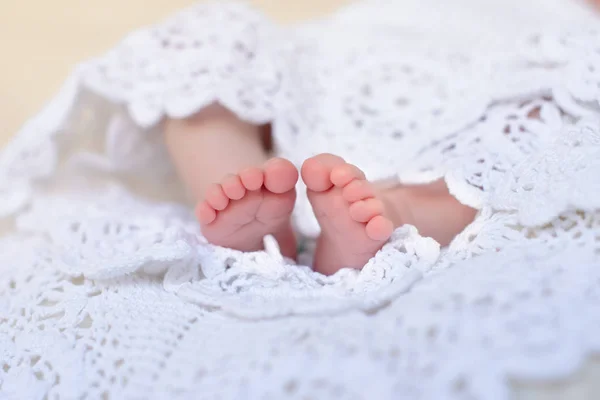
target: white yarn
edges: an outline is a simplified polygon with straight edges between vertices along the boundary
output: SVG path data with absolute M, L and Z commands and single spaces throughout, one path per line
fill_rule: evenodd
M 0 398 L 247 398 L 506 399 L 509 393 L 505 377 L 550 378 L 572 372 L 588 354 L 599 351 L 600 233 L 600 21 L 580 3 L 554 0 L 528 2 L 463 0 L 454 2 L 373 0 L 355 4 L 328 19 L 292 27 L 280 27 L 243 5 L 233 3 L 199 4 L 157 25 L 134 33 L 106 55 L 79 66 L 51 105 L 26 125 L 0 157 Z M 371 179 L 394 178 L 407 183 L 424 183 L 443 178 L 458 200 L 481 210 L 475 221 L 445 249 L 410 226 L 402 227 L 362 271 L 343 270 L 328 278 L 284 259 L 271 239 L 266 238 L 267 251 L 246 254 L 208 245 L 182 196 L 160 138 L 163 117 L 186 117 L 217 100 L 247 121 L 272 124 L 277 152 L 298 164 L 313 154 L 331 151 L 364 168 Z M 296 219 L 300 232 L 313 237 L 318 231 L 300 183 Z

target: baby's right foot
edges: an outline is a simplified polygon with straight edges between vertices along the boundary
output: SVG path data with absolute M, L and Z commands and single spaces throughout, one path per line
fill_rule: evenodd
M 276 238 L 284 256 L 294 258 L 296 254 L 296 245 L 290 219 L 296 197 L 295 185 L 298 179 L 298 172 L 292 163 L 284 159 L 276 158 L 267 162 L 260 168 L 248 168 L 235 175 L 226 176 L 220 184 L 214 184 L 206 191 L 205 200 L 197 205 L 196 213 L 201 225 L 202 233 L 210 243 L 220 246 L 242 251 L 257 251 L 263 249 L 263 237 L 270 234 Z

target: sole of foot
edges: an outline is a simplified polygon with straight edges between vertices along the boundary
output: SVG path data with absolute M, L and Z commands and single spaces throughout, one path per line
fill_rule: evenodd
M 227 176 L 218 183 L 213 184 L 207 189 L 204 200 L 197 205 L 196 214 L 201 226 L 202 233 L 209 242 L 216 245 L 242 251 L 257 251 L 263 249 L 263 237 L 270 234 L 276 238 L 285 257 L 295 258 L 296 244 L 290 221 L 296 197 L 295 186 L 298 180 L 298 172 L 294 165 L 285 159 L 275 158 L 266 162 L 263 166 L 244 169 L 237 174 Z
M 315 256 L 314 267 L 316 271 L 329 275 L 345 267 L 358 269 L 363 267 L 389 239 L 394 229 L 392 221 L 385 216 L 385 203 L 377 198 L 373 185 L 367 181 L 363 172 L 357 167 L 346 162 L 340 157 L 329 154 L 321 154 L 305 161 L 300 172 L 308 190 L 308 197 L 321 228 L 321 234 L 319 238 Z

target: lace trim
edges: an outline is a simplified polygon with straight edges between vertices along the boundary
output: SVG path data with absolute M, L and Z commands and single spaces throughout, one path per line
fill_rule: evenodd
M 174 118 L 184 118 L 215 102 L 220 103 L 250 122 L 261 124 L 272 120 L 275 113 L 281 82 L 284 61 L 279 50 L 282 46 L 280 31 L 265 18 L 245 5 L 225 2 L 217 4 L 201 3 L 182 11 L 161 24 L 131 34 L 117 47 L 102 57 L 86 65 L 84 81 L 86 86 L 115 102 L 126 104 L 132 119 L 143 128 L 155 125 L 164 115 Z M 224 35 L 223 26 L 227 26 L 227 31 Z

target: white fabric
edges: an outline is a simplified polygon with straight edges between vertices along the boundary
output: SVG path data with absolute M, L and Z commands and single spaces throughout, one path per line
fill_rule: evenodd
M 51 104 L 24 127 L 0 158 L 0 398 L 348 398 L 463 398 L 504 399 L 510 395 L 505 378 L 550 378 L 570 374 L 588 354 L 599 350 L 600 231 L 600 20 L 581 4 L 565 0 L 505 1 L 372 0 L 351 6 L 328 19 L 292 27 L 279 27 L 245 6 L 233 2 L 194 6 L 158 25 L 132 34 L 108 54 L 79 66 Z M 272 238 L 265 238 L 266 251 L 246 255 L 207 244 L 181 194 L 160 139 L 161 118 L 184 117 L 217 100 L 247 121 L 272 124 L 277 153 L 297 163 L 318 152 L 334 152 L 364 168 L 370 178 L 421 184 L 443 178 L 459 201 L 481 210 L 476 220 L 445 249 L 407 225 L 397 230 L 392 239 L 360 272 L 344 270 L 328 278 L 284 260 Z M 300 185 L 296 224 L 309 237 L 318 232 Z

